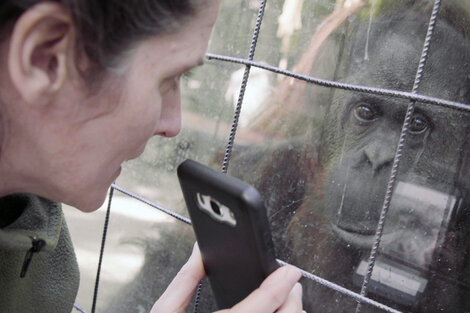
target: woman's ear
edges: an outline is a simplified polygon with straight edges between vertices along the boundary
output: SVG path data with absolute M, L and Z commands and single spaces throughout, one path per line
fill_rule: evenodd
M 70 16 L 61 4 L 52 2 L 42 2 L 32 7 L 22 14 L 15 24 L 11 35 L 8 56 L 8 66 L 11 79 L 18 92 L 27 103 L 48 103 L 63 85 L 67 75 L 67 63 L 73 56 L 73 28 Z

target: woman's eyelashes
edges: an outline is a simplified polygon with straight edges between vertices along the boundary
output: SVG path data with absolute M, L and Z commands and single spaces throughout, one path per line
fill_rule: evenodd
M 192 69 L 188 71 L 186 71 L 186 72 L 182 74 L 183 79 L 186 80 L 191 79 L 194 75 L 194 70 Z
M 190 70 L 164 79 L 160 86 L 160 93 L 164 94 L 170 91 L 175 91 L 179 89 L 179 87 L 182 77 L 184 81 L 185 80 L 188 80 L 194 76 L 194 74 L 193 70 Z
M 164 80 L 161 84 L 159 90 L 160 88 L 160 93 L 164 94 L 170 91 L 173 91 L 178 89 L 180 80 L 182 75 L 181 74 L 176 76 L 170 77 Z

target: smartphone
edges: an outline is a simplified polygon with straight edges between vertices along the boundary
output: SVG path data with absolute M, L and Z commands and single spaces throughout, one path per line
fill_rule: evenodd
M 205 270 L 214 294 L 216 303 L 219 309 L 230 308 L 242 300 L 254 290 L 259 287 L 263 280 L 279 266 L 276 262 L 274 248 L 265 207 L 258 191 L 250 185 L 240 180 L 217 171 L 195 161 L 188 159 L 178 166 L 177 172 L 179 180 L 201 253 Z

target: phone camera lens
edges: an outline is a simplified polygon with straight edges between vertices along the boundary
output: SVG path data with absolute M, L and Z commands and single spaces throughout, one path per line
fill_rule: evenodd
M 221 213 L 219 205 L 213 201 L 210 201 L 211 207 L 214 212 L 219 215 L 221 215 Z

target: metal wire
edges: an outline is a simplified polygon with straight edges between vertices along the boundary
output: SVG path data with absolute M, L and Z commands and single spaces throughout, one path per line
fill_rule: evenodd
M 422 95 L 415 93 L 366 86 L 337 82 L 313 77 L 286 70 L 281 69 L 277 67 L 241 58 L 221 55 L 211 53 L 207 53 L 206 57 L 208 61 L 215 60 L 252 66 L 267 70 L 277 74 L 280 74 L 323 87 L 332 88 L 365 93 L 377 95 L 386 96 L 424 103 L 437 105 L 450 108 L 457 110 L 470 112 L 470 104 L 466 104 L 448 100 Z
M 393 191 L 396 181 L 398 171 L 409 126 L 415 107 L 415 101 L 411 101 L 408 107 L 404 122 L 402 128 L 399 141 L 393 163 L 389 181 L 387 187 L 386 193 L 378 223 L 373 246 L 372 246 L 367 269 L 363 282 L 360 293 L 362 296 L 366 296 L 369 282 L 372 274 L 375 263 L 378 250 L 381 240 L 386 219 L 390 206 Z M 430 45 L 436 22 L 440 6 L 440 0 L 435 0 L 427 31 L 418 68 L 416 74 L 412 90 L 412 94 L 416 94 L 422 79 L 422 74 L 428 58 Z M 360 313 L 361 307 L 361 303 L 358 303 L 356 309 L 356 313 Z
M 376 307 L 387 312 L 396 313 L 402 313 L 402 312 L 375 301 L 341 286 L 322 278 L 308 272 L 304 270 L 299 268 L 303 276 L 309 279 L 326 287 L 348 296 L 363 303 Z M 191 224 L 191 221 L 170 210 L 165 209 L 142 197 L 114 184 L 113 183 L 112 188 L 126 195 L 143 202 L 153 207 L 158 209 L 184 223 Z M 195 298 L 194 312 L 197 312 L 200 298 L 201 288 L 201 283 L 198 287 Z M 290 264 L 278 259 L 277 261 L 280 265 L 284 266 Z M 75 305 L 77 310 L 79 307 Z
M 207 59 L 246 65 L 232 125 L 222 165 L 222 172 L 226 173 L 228 168 L 238 124 L 239 117 L 250 72 L 251 66 L 260 68 L 320 86 L 345 90 L 411 100 L 405 119 L 395 157 L 384 203 L 376 234 L 376 240 L 372 249 L 368 270 L 364 278 L 363 287 L 360 294 L 354 292 L 303 270 L 301 270 L 303 276 L 331 289 L 353 298 L 359 302 L 356 312 L 360 312 L 360 303 L 364 303 L 378 308 L 387 312 L 397 313 L 401 312 L 366 297 L 368 284 L 373 268 L 378 247 L 380 243 L 384 223 L 390 204 L 391 194 L 394 186 L 408 127 L 414 108 L 415 103 L 418 102 L 441 106 L 464 111 L 470 111 L 470 105 L 452 101 L 421 95 L 417 93 L 426 61 L 440 2 L 439 0 L 435 1 L 423 49 L 422 55 L 415 79 L 412 92 L 407 92 L 349 84 L 326 80 L 281 69 L 277 67 L 256 62 L 253 59 L 267 0 L 263 0 L 260 6 L 250 48 L 248 59 L 239 58 L 208 53 L 206 55 Z M 93 301 L 92 313 L 95 311 L 99 280 L 111 203 L 114 189 L 161 211 L 184 223 L 191 225 L 191 220 L 152 202 L 113 183 L 110 190 L 108 208 L 103 231 L 103 237 L 98 268 Z M 201 285 L 199 285 L 196 297 L 194 312 L 197 312 Z M 75 303 L 74 307 L 81 312 L 87 313 Z M 286 265 L 284 261 L 278 260 L 279 264 Z
M 175 218 L 180 221 L 185 223 L 191 225 L 191 220 L 183 216 L 165 208 L 146 199 L 142 197 L 119 186 L 115 184 L 112 184 L 111 187 L 116 190 L 135 199 L 147 204 L 148 205 L 153 207 Z
M 112 188 L 113 188 L 126 195 L 144 203 L 159 210 L 184 223 L 191 225 L 191 220 L 177 213 L 167 209 L 146 199 L 119 186 L 113 183 Z M 202 281 L 198 286 L 195 298 L 194 311 L 192 312 L 197 313 L 198 311 L 198 307 L 200 299 L 200 296 L 203 284 L 202 285 Z
M 368 298 L 336 284 L 308 272 L 299 268 L 303 277 L 307 278 L 333 290 L 348 296 L 356 300 L 378 308 L 384 311 L 392 313 L 403 313 L 395 309 L 389 307 L 381 303 Z M 289 264 L 281 260 L 277 259 L 278 264 L 282 266 Z
M 248 81 L 251 66 L 247 65 L 244 72 L 243 79 L 241 85 L 238 99 L 236 108 L 234 113 L 234 117 L 223 161 L 222 166 L 222 173 L 227 173 L 229 163 L 233 147 L 233 145 L 238 125 L 239 118 L 246 88 Z M 253 35 L 248 58 L 249 60 L 253 60 L 254 54 L 255 52 L 259 34 L 259 32 L 264 14 L 266 3 L 267 0 L 262 0 L 258 13 Z M 199 300 L 202 288 L 202 281 L 198 286 L 196 294 L 194 309 L 194 313 L 197 313 L 198 311 Z
M 104 224 L 103 228 L 103 232 L 101 245 L 99 259 L 95 283 L 93 299 L 91 313 L 95 313 L 97 300 L 98 296 L 99 283 L 102 264 L 106 239 L 109 221 L 111 206 L 113 195 L 114 188 L 112 187 L 111 186 L 108 199 L 108 205 Z
M 246 88 L 248 81 L 251 65 L 246 64 L 242 82 L 235 112 L 234 113 L 234 118 L 231 129 L 227 145 L 222 166 L 222 172 L 227 173 L 229 163 L 232 151 L 240 114 Z M 267 0 L 262 0 L 258 13 L 251 44 L 249 53 L 248 60 L 252 61 L 254 56 L 259 34 L 259 32 L 264 14 L 266 4 Z
M 74 304 L 74 308 L 78 311 L 82 313 L 88 313 L 87 311 L 82 308 L 77 304 Z
M 196 313 L 198 312 L 200 297 L 203 285 L 203 281 L 201 281 L 198 286 L 197 289 L 195 299 L 194 307 L 193 312 Z

